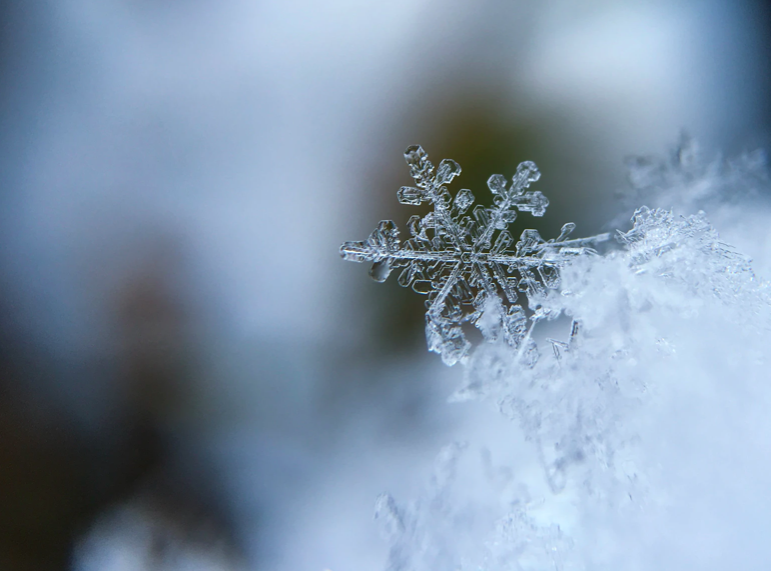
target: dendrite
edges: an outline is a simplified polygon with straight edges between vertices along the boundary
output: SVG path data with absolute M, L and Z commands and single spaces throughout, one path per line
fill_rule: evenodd
M 546 316 L 537 300 L 559 284 L 559 269 L 574 256 L 595 253 L 593 246 L 608 239 L 608 233 L 581 239 L 567 239 L 576 226 L 572 223 L 565 224 L 558 238 L 545 241 L 535 229 L 525 230 L 512 250 L 513 239 L 507 228 L 522 211 L 536 216 L 543 216 L 548 205 L 548 199 L 539 191 L 528 191 L 531 184 L 540 179 L 540 172 L 532 161 L 520 163 L 510 184 L 503 175 L 491 175 L 487 184 L 493 195 L 493 207 L 478 205 L 467 215 L 475 199 L 470 189 L 462 189 L 453 196 L 446 186 L 462 171 L 454 160 L 443 159 L 435 169 L 422 147 L 415 145 L 407 148 L 404 155 L 415 183 L 414 187 L 401 187 L 396 195 L 400 203 L 409 205 L 432 204 L 433 211 L 422 217 L 414 214 L 407 223 L 412 238 L 400 243 L 398 229 L 393 221 L 382 220 L 366 241 L 345 242 L 339 251 L 345 260 L 360 262 L 374 262 L 369 274 L 377 281 L 384 282 L 394 269 L 402 269 L 398 279 L 399 284 L 427 296 L 426 333 L 429 350 L 439 353 L 446 364 L 452 365 L 468 356 L 471 346 L 464 334 L 462 325 L 473 322 L 487 341 L 503 340 L 531 364 L 537 355 L 530 334 L 535 323 Z M 519 300 L 520 292 L 525 294 L 532 314 L 528 317 Z

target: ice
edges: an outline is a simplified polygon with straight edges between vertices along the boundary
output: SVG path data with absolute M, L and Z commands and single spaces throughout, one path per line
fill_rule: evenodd
M 408 205 L 431 204 L 434 210 L 423 217 L 412 215 L 407 224 L 411 237 L 401 244 L 397 227 L 392 221 L 382 221 L 366 241 L 345 242 L 339 251 L 344 259 L 357 262 L 374 262 L 370 274 L 376 281 L 384 281 L 393 269 L 402 269 L 397 283 L 429 297 L 426 318 L 426 334 L 429 350 L 439 353 L 446 364 L 451 365 L 468 360 L 472 348 L 461 327 L 466 323 L 476 324 L 487 341 L 502 341 L 514 348 L 527 347 L 520 353 L 534 363 L 537 356 L 527 339 L 530 329 L 521 325 L 525 319 L 519 294 L 524 293 L 530 306 L 537 305 L 536 298 L 559 285 L 559 268 L 576 256 L 593 253 L 595 244 L 609 239 L 607 233 L 580 240 L 566 240 L 575 225 L 566 223 L 558 239 L 546 241 L 534 230 L 526 230 L 516 244 L 507 229 L 520 212 L 527 212 L 542 217 L 549 202 L 541 192 L 527 190 L 541 175 L 533 161 L 519 164 L 510 184 L 503 175 L 492 175 L 487 184 L 494 197 L 494 207 L 476 206 L 470 215 L 465 215 L 475 200 L 469 189 L 459 190 L 453 198 L 446 185 L 461 173 L 461 167 L 453 160 L 443 159 L 435 169 L 422 147 L 415 145 L 404 151 L 416 187 L 402 186 L 397 193 L 398 202 Z M 497 320 L 497 326 L 479 325 L 486 306 L 489 312 L 484 321 Z M 490 314 L 488 300 L 499 299 L 500 307 Z
M 507 225 L 521 212 L 542 213 L 547 199 L 528 187 L 539 178 L 533 163 L 522 163 L 511 183 L 498 174 L 488 179 L 495 207 L 474 206 L 470 191 L 458 191 L 454 200 L 444 184 L 461 171 L 447 161 L 440 177 L 419 146 L 407 150 L 417 187 L 413 195 L 435 206 L 429 215 L 409 219 L 410 239 L 399 243 L 394 224 L 384 221 L 367 241 L 343 244 L 343 257 L 401 269 L 399 283 L 429 297 L 426 326 L 429 349 L 465 366 L 464 382 L 450 400 L 487 402 L 512 422 L 513 432 L 530 444 L 534 459 L 515 459 L 503 478 L 457 476 L 458 463 L 473 462 L 469 448 L 448 446 L 439 456 L 433 478 L 417 501 L 401 503 L 387 495 L 378 502 L 378 517 L 389 531 L 389 570 L 432 571 L 440 568 L 467 571 L 629 569 L 764 569 L 771 558 L 771 550 L 761 532 L 771 526 L 771 471 L 765 456 L 771 425 L 767 364 L 771 358 L 771 286 L 754 272 L 750 259 L 724 241 L 703 210 L 686 210 L 702 204 L 724 213 L 734 186 L 745 205 L 738 212 L 758 211 L 748 189 L 761 189 L 767 177 L 759 153 L 737 161 L 703 162 L 695 146 L 684 141 L 670 161 L 633 160 L 633 192 L 646 194 L 652 204 L 635 209 L 629 230 L 616 231 L 617 248 L 600 255 L 593 247 L 608 235 L 573 239 L 574 224 L 565 224 L 557 238 L 545 241 L 536 230 L 525 230 L 515 244 Z M 461 327 L 473 322 L 486 341 L 472 349 Z M 751 230 L 748 242 L 766 240 L 767 222 Z M 537 324 L 550 320 L 550 337 L 537 335 Z M 513 434 L 488 435 L 489 442 L 506 442 Z M 560 316 L 565 329 L 551 333 Z

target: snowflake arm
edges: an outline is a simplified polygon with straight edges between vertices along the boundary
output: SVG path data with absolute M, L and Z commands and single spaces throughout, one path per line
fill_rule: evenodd
M 528 318 L 519 302 L 520 294 L 525 293 L 530 302 L 559 284 L 559 268 L 574 256 L 593 253 L 597 243 L 607 240 L 610 235 L 604 234 L 582 239 L 567 239 L 575 227 L 572 223 L 564 225 L 559 238 L 545 241 L 536 230 L 525 230 L 512 250 L 513 238 L 507 229 L 520 212 L 529 212 L 535 216 L 543 216 L 549 201 L 540 191 L 528 191 L 531 184 L 539 180 L 540 174 L 535 164 L 528 161 L 520 164 L 510 184 L 502 175 L 492 175 L 487 184 L 494 196 L 492 208 L 478 205 L 467 215 L 475 200 L 471 190 L 461 189 L 453 197 L 447 186 L 462 170 L 454 160 L 444 159 L 435 168 L 421 146 L 409 146 L 404 155 L 416 185 L 400 187 L 396 197 L 402 204 L 419 205 L 428 201 L 434 209 L 424 217 L 413 215 L 407 223 L 411 238 L 402 243 L 394 221 L 381 221 L 366 241 L 345 242 L 340 249 L 341 257 L 350 261 L 374 263 L 369 274 L 377 281 L 384 282 L 393 270 L 400 269 L 399 284 L 427 296 L 426 333 L 429 350 L 439 353 L 449 366 L 469 356 L 471 346 L 463 332 L 463 324 L 474 323 L 488 341 L 502 340 L 532 360 L 534 348 L 530 348 Z M 529 318 L 534 323 L 543 316 L 537 312 Z M 483 313 L 494 315 L 494 319 L 480 320 Z

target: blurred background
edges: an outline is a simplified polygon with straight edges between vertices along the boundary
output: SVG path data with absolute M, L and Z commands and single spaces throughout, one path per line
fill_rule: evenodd
M 544 174 L 537 186 L 552 202 L 544 220 L 521 216 L 513 233 L 532 226 L 551 238 L 567 220 L 578 223 L 577 236 L 602 231 L 620 209 L 614 194 L 625 185 L 624 156 L 668 152 L 684 128 L 709 149 L 730 154 L 769 145 L 770 13 L 764 2 L 728 0 L 457 1 L 247 0 L 6 0 L 0 4 L 0 145 L 0 568 L 9 570 L 250 569 L 331 571 L 381 569 L 386 549 L 372 520 L 374 498 L 386 489 L 408 497 L 421 485 L 440 446 L 460 434 L 506 429 L 475 406 L 445 404 L 462 373 L 425 352 L 423 299 L 391 283 L 374 284 L 363 266 L 340 261 L 340 242 L 366 238 L 380 219 L 394 219 L 401 228 L 412 212 L 396 202 L 396 189 L 411 182 L 401 154 L 409 144 L 421 143 L 433 159 L 454 158 L 464 167 L 458 185 L 483 196 L 489 174 L 511 175 L 521 160 L 535 160 Z

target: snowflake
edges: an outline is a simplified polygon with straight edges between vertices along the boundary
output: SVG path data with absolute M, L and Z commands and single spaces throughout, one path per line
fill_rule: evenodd
M 541 176 L 534 162 L 520 163 L 510 184 L 503 175 L 493 175 L 488 180 L 488 186 L 493 195 L 493 207 L 477 205 L 467 214 L 475 200 L 471 190 L 461 189 L 453 197 L 447 186 L 462 170 L 454 160 L 443 159 L 436 169 L 421 146 L 407 147 L 404 155 L 415 183 L 414 187 L 403 187 L 396 193 L 400 203 L 410 205 L 431 204 L 434 210 L 424 216 L 413 215 L 408 222 L 411 238 L 401 244 L 394 221 L 382 220 L 367 240 L 346 242 L 339 251 L 345 260 L 360 262 L 374 262 L 370 274 L 376 281 L 383 282 L 394 269 L 402 269 L 398 279 L 399 284 L 427 296 L 426 333 L 429 350 L 439 353 L 446 364 L 452 365 L 467 358 L 472 347 L 464 333 L 462 325 L 472 323 L 478 328 L 486 341 L 502 341 L 514 348 L 525 362 L 534 363 L 538 355 L 530 336 L 533 326 L 541 319 L 549 316 L 541 309 L 538 300 L 549 290 L 559 286 L 559 269 L 574 256 L 596 253 L 592 246 L 609 238 L 608 233 L 582 239 L 567 239 L 575 227 L 573 223 L 565 224 L 558 238 L 546 241 L 533 229 L 525 230 L 512 250 L 513 239 L 507 228 L 522 211 L 536 216 L 543 216 L 549 201 L 541 192 L 527 190 Z M 525 294 L 532 314 L 528 317 L 519 300 L 521 292 Z

